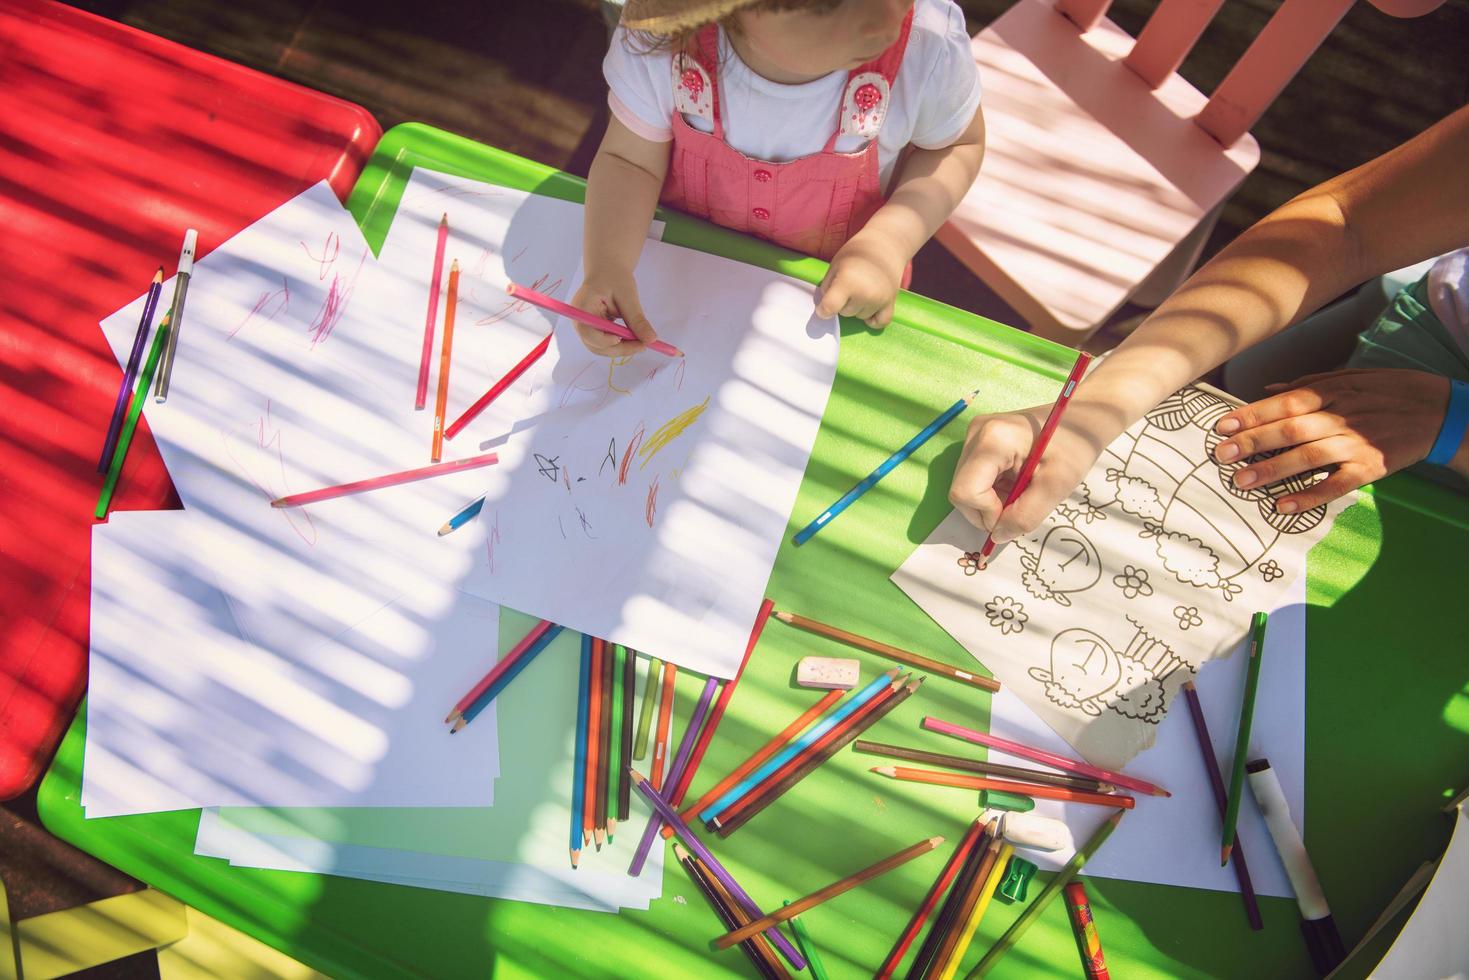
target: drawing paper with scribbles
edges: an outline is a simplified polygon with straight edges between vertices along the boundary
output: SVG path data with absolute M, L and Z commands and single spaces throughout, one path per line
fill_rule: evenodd
M 1177 691 L 1207 660 L 1228 653 L 1247 631 L 1253 611 L 1273 609 L 1289 585 L 1304 572 L 1307 552 L 1355 496 L 1290 516 L 1275 512 L 1273 500 L 1308 484 L 1309 475 L 1264 488 L 1238 489 L 1230 478 L 1248 459 L 1222 465 L 1213 461 L 1214 423 L 1238 402 L 1206 386 L 1192 385 L 1171 396 L 1107 447 L 1076 491 L 1031 534 L 996 552 L 985 571 L 977 566 L 984 535 L 954 511 L 891 577 L 904 591 L 1090 763 L 1115 769 L 1149 746 Z
M 529 396 L 501 447 L 502 463 L 483 473 L 488 495 L 476 527 L 484 545 L 465 590 L 702 673 L 730 678 L 738 668 L 834 380 L 838 349 L 836 321 L 814 319 L 813 287 L 769 271 L 649 240 L 636 272 L 644 310 L 662 338 L 686 352 L 682 359 L 647 351 L 617 361 L 589 353 L 567 321 L 558 321 L 551 349 L 528 381 Z M 470 427 L 491 436 L 498 430 L 489 424 Z

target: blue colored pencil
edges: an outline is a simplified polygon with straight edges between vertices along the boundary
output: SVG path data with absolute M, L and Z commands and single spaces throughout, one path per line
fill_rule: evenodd
M 468 724 L 506 688 L 524 668 L 556 638 L 565 627 L 558 624 L 552 626 L 521 656 L 477 700 L 462 712 L 462 716 L 454 725 L 450 732 L 456 732 Z
M 592 639 L 588 634 L 582 634 L 574 752 L 574 778 L 571 808 L 570 843 L 570 856 L 572 868 L 576 869 L 584 840 L 582 821 L 583 816 L 586 762 L 586 739 L 589 711 L 591 649 Z
M 977 390 L 958 400 L 883 462 L 871 473 L 858 483 L 830 507 L 796 534 L 793 540 L 796 545 L 802 545 L 856 500 L 864 494 L 889 472 L 900 464 L 964 410 L 978 394 Z
M 848 699 L 824 719 L 720 797 L 713 803 L 699 812 L 698 819 L 708 822 L 746 794 L 757 785 L 803 751 L 881 692 L 889 688 L 899 669 L 895 668 L 878 677 Z
M 449 519 L 437 532 L 438 536 L 446 535 L 472 520 L 479 514 L 485 502 L 486 496 L 482 495 L 473 501 Z

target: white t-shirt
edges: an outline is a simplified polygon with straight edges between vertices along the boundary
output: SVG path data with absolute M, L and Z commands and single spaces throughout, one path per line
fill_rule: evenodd
M 1469 247 L 1443 255 L 1433 265 L 1427 275 L 1427 298 L 1431 308 L 1464 353 L 1469 357 Z
M 910 143 L 929 150 L 948 146 L 966 130 L 980 102 L 980 83 L 962 11 L 950 0 L 917 0 L 905 56 L 892 86 L 890 103 L 877 140 L 881 183 L 886 190 L 898 155 Z M 746 156 L 780 163 L 821 151 L 838 124 L 839 108 L 848 74 L 844 69 L 800 85 L 774 83 L 751 71 L 731 48 L 722 28 L 719 32 L 719 85 L 726 142 Z M 674 105 L 671 51 L 641 53 L 620 26 L 614 35 L 602 68 L 609 85 L 609 105 L 615 117 L 636 134 L 655 143 L 671 140 Z M 845 153 L 859 150 L 868 142 L 862 136 L 843 134 L 834 149 Z M 683 116 L 692 127 L 708 133 L 713 126 L 702 117 Z

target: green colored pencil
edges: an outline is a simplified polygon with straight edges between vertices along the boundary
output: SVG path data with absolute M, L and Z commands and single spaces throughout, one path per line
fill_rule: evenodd
M 118 437 L 116 447 L 94 513 L 97 520 L 105 517 L 114 491 L 149 388 L 171 329 L 172 307 L 165 313 L 154 339 L 139 379 L 129 410 Z
M 1268 616 L 1263 612 L 1255 612 L 1252 622 L 1248 668 L 1231 772 L 1221 847 L 1221 866 L 1227 865 L 1234 841 L 1243 788 L 1246 761 L 1263 651 L 1263 644 Z
M 629 763 L 621 762 L 623 700 L 622 691 L 624 670 L 623 663 L 628 651 L 620 645 L 608 643 L 608 659 L 611 663 L 611 708 L 608 743 L 610 752 L 607 774 L 607 825 L 608 843 L 612 842 L 618 816 L 617 806 L 620 774 Z
M 633 758 L 642 759 L 646 752 L 661 671 L 661 661 L 655 658 L 648 658 L 645 686 L 639 717 Z
M 813 980 L 829 980 L 829 976 L 819 955 L 809 932 L 800 916 L 790 918 L 789 923 L 793 930 L 797 947 L 806 960 Z M 791 904 L 789 900 L 784 900 L 783 907 Z
M 1072 858 L 986 954 L 984 958 L 967 974 L 965 980 L 974 980 L 985 975 L 1000 959 L 1007 952 L 1017 944 L 1023 934 L 1044 911 L 1047 906 L 1079 872 L 1086 861 L 1092 857 L 1116 828 L 1125 811 L 1119 809 L 1104 823 L 1084 846 L 1076 851 Z

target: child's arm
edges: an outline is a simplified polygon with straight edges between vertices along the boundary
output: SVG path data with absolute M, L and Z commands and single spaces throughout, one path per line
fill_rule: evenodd
M 1084 380 L 1026 490 L 1000 517 L 1002 495 L 1028 451 L 1037 425 L 1035 412 L 977 418 L 971 425 L 949 497 L 958 509 L 1002 544 L 1037 526 L 1083 477 L 1105 446 L 1168 395 L 1242 350 L 1281 331 L 1364 279 L 1469 244 L 1469 167 L 1469 109 L 1464 108 L 1395 150 L 1298 196 L 1246 231 L 1199 270 Z M 1298 471 L 1334 464 L 1337 472 L 1320 486 L 1336 497 L 1387 471 L 1415 462 L 1396 447 L 1377 446 L 1353 419 L 1368 405 L 1422 423 L 1434 404 L 1442 421 L 1448 383 L 1430 378 L 1431 392 L 1403 390 L 1399 375 L 1396 405 L 1351 394 L 1351 386 L 1335 385 L 1336 408 L 1310 386 L 1230 412 L 1215 427 L 1241 455 L 1310 441 L 1317 447 L 1305 455 L 1297 448 Z M 1289 496 L 1298 508 L 1320 502 L 1320 493 Z M 1376 435 L 1406 443 L 1398 425 Z M 1259 476 L 1263 463 L 1236 472 Z M 1269 479 L 1283 476 L 1277 463 Z M 1333 436 L 1358 435 L 1326 444 Z
M 959 204 L 977 176 L 984 152 L 984 125 L 982 111 L 977 109 L 967 129 L 951 144 L 938 150 L 911 147 L 898 165 L 889 199 L 856 235 L 838 251 L 821 286 L 818 315 L 825 317 L 839 314 L 858 318 L 879 329 L 892 320 L 895 299 L 905 266 Z
M 658 336 L 642 311 L 633 274 L 663 185 L 671 150 L 670 142 L 654 142 L 638 136 L 613 116 L 589 172 L 584 223 L 583 281 L 571 304 L 607 317 L 620 317 L 640 340 L 627 341 L 577 323 L 576 328 L 584 344 L 593 352 L 613 357 L 634 354 Z

